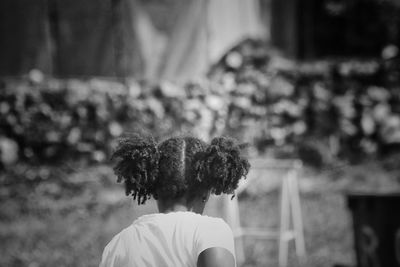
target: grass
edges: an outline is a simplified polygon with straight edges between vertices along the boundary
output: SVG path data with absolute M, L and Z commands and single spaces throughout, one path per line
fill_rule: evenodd
M 125 198 L 122 187 L 116 184 L 110 168 L 106 166 L 83 168 L 64 177 L 49 178 L 36 184 L 17 183 L 0 189 L 0 249 L 2 253 L 0 260 L 0 266 L 14 267 L 27 266 L 31 267 L 42 266 L 98 266 L 103 248 L 112 236 L 128 225 L 140 215 L 156 211 L 155 203 L 151 202 L 144 206 L 138 206 L 129 199 Z M 378 163 L 367 164 L 323 172 L 306 169 L 302 172 L 300 180 L 301 198 L 308 258 L 304 266 L 333 266 L 336 262 L 355 266 L 351 218 L 350 213 L 346 205 L 345 193 L 350 190 L 379 191 L 399 191 L 398 173 L 384 171 Z M 239 198 L 242 225 L 248 226 L 279 227 L 279 190 L 270 184 L 274 175 L 265 174 L 252 183 Z M 243 266 L 277 266 L 277 244 L 273 241 L 265 241 L 243 238 L 246 260 Z M 300 266 L 292 252 L 289 266 Z M 211 211 L 216 206 L 207 208 Z

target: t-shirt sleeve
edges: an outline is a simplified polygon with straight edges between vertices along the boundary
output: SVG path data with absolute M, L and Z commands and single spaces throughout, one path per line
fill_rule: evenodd
M 128 267 L 128 257 L 121 234 L 117 234 L 106 246 L 104 249 L 99 267 Z
M 201 252 L 209 248 L 215 247 L 224 248 L 231 252 L 235 259 L 235 254 L 234 241 L 233 234 L 231 229 L 227 223 L 221 219 L 216 219 L 207 221 L 199 225 L 196 237 L 196 242 L 197 258 Z

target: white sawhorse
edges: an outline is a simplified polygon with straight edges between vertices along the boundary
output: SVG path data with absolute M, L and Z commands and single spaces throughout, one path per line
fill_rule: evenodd
M 259 239 L 274 240 L 278 240 L 279 256 L 278 261 L 280 267 L 286 267 L 288 264 L 288 259 L 289 241 L 294 240 L 296 253 L 300 262 L 304 262 L 306 256 L 302 217 L 297 175 L 302 166 L 301 161 L 295 160 L 287 160 L 267 161 L 264 159 L 254 159 L 250 161 L 252 166 L 251 169 L 265 170 L 278 169 L 285 172 L 282 181 L 280 201 L 280 229 L 265 229 L 240 227 L 240 216 L 237 196 L 231 200 L 229 196 L 224 198 L 225 218 L 228 224 L 232 227 L 235 237 L 237 259 L 239 263 L 244 260 L 244 253 L 242 241 L 242 237 L 247 236 L 253 237 Z M 239 186 L 236 192 L 237 195 L 244 191 L 251 181 L 246 181 Z

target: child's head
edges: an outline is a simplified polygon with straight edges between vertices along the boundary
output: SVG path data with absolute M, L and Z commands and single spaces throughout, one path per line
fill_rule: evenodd
M 172 201 L 184 198 L 188 200 L 201 197 L 211 192 L 218 195 L 222 193 L 233 193 L 237 187 L 240 178 L 247 175 L 250 165 L 241 155 L 239 146 L 234 139 L 227 137 L 219 137 L 212 140 L 211 144 L 207 144 L 199 139 L 192 137 L 174 137 L 157 144 L 151 136 L 133 134 L 121 139 L 113 157 L 119 159 L 114 169 L 119 182 L 124 181 L 127 195 L 131 195 L 137 200 L 139 204 L 143 204 L 150 196 L 163 201 Z

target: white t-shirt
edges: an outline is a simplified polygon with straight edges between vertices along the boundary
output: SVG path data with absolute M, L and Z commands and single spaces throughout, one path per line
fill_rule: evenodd
M 126 228 L 119 233 L 108 243 L 103 252 L 100 267 L 153 267 L 157 266 L 168 267 L 196 267 L 199 254 L 207 248 L 218 247 L 227 249 L 235 258 L 234 242 L 232 230 L 222 219 L 201 215 L 191 212 L 180 212 L 162 213 L 143 215 Z

